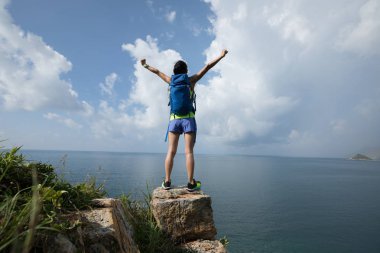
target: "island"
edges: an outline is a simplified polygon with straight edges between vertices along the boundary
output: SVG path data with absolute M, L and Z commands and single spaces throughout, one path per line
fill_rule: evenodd
M 357 154 L 349 158 L 351 160 L 372 160 L 372 159 L 362 154 Z

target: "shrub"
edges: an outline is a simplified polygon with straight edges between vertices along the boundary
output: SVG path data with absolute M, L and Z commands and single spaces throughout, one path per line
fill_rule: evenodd
M 150 191 L 147 186 L 147 192 L 149 193 L 144 194 L 144 201 L 131 200 L 128 195 L 122 195 L 120 198 L 122 202 L 127 213 L 126 214 L 129 219 L 134 230 L 134 240 L 139 246 L 140 251 L 143 253 L 191 253 L 192 251 L 180 248 L 171 240 L 169 236 L 164 233 L 158 226 L 154 218 L 153 213 L 150 206 L 151 196 Z
M 106 193 L 103 189 L 103 185 L 97 186 L 95 178 L 91 178 L 87 181 L 76 185 L 72 185 L 61 178 L 55 173 L 53 166 L 39 162 L 33 163 L 26 162 L 22 154 L 18 154 L 19 148 L 13 148 L 12 150 L 0 152 L 0 253 L 4 250 L 15 252 L 28 252 L 34 246 L 35 238 L 50 231 L 56 232 L 70 228 L 58 219 L 58 214 L 81 209 L 87 208 L 93 198 L 105 197 Z

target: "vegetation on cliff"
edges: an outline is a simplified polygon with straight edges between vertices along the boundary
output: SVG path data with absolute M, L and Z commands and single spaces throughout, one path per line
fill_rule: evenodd
M 52 235 L 59 233 L 68 233 L 73 229 L 82 225 L 79 220 L 66 219 L 73 214 L 91 207 L 93 199 L 105 197 L 106 193 L 101 185 L 97 185 L 94 178 L 90 178 L 82 183 L 73 185 L 57 175 L 52 165 L 38 162 L 28 162 L 23 155 L 19 153 L 19 148 L 14 148 L 8 151 L 0 151 L 0 252 L 43 252 L 44 247 Z M 134 201 L 126 195 L 120 197 L 127 215 L 134 229 L 134 239 L 138 245 L 141 252 L 155 253 L 162 252 L 173 253 L 190 252 L 179 248 L 160 230 L 155 221 L 149 204 L 150 198 L 149 189 L 144 201 Z
M 53 233 L 71 229 L 75 225 L 66 220 L 59 220 L 60 214 L 85 209 L 90 205 L 92 199 L 102 197 L 106 195 L 102 185 L 97 186 L 94 177 L 82 183 L 76 185 L 72 185 L 56 174 L 53 167 L 48 164 L 38 163 L 30 163 L 26 161 L 23 155 L 18 153 L 19 148 L 13 148 L 12 150 L 0 152 L 0 252 L 29 252 L 41 248 L 47 235 Z
M 147 186 L 147 192 L 149 193 L 144 193 L 144 201 L 138 201 L 130 199 L 128 195 L 121 196 L 121 200 L 125 206 L 125 210 L 128 210 L 127 213 L 134 230 L 134 240 L 139 246 L 140 251 L 145 253 L 191 253 L 192 251 L 181 248 L 176 246 L 173 242 L 168 235 L 167 235 L 160 229 L 155 220 L 153 214 L 150 204 L 151 198 L 150 191 Z

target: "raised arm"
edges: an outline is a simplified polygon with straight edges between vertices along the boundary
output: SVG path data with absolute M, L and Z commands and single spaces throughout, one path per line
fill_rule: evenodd
M 225 57 L 225 55 L 229 52 L 225 49 L 221 52 L 220 56 L 215 59 L 207 64 L 196 74 L 190 77 L 190 82 L 192 86 L 193 89 L 195 85 L 195 84 L 213 67 L 223 58 Z
M 147 69 L 153 73 L 157 75 L 165 82 L 169 84 L 171 80 L 169 76 L 166 75 L 157 69 L 151 66 L 150 66 L 146 63 L 146 59 L 143 59 L 140 61 L 143 67 Z

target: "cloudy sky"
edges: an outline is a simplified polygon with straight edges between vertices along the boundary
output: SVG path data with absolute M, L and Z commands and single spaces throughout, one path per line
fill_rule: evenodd
M 137 152 L 166 152 L 164 139 L 168 120 L 167 85 L 139 64 L 138 59 L 146 58 L 148 63 L 171 76 L 173 63 L 182 58 L 188 63 L 190 74 L 194 74 L 209 61 L 218 56 L 223 48 L 228 48 L 229 54 L 196 85 L 198 134 L 196 148 L 196 153 L 208 153 L 327 157 L 344 157 L 357 152 L 372 152 L 380 149 L 380 0 L 353 0 L 315 1 L 295 0 L 273 1 L 256 0 L 154 1 L 129 0 L 99 1 L 0 0 L 0 138 L 2 147 L 22 146 L 26 149 L 91 150 Z

